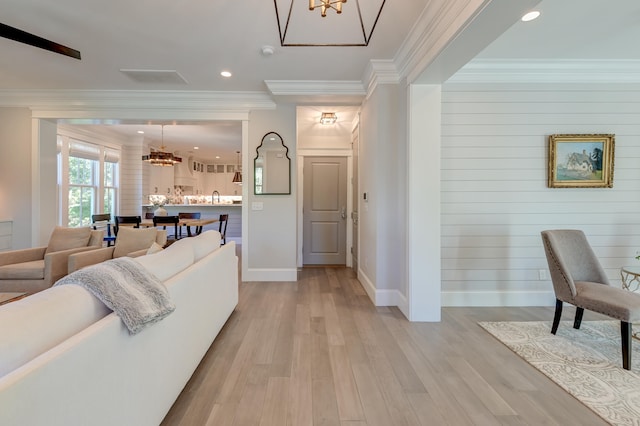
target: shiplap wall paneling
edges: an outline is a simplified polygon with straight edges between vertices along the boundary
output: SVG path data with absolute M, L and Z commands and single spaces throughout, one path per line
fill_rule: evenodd
M 620 285 L 619 267 L 640 262 L 633 258 L 640 248 L 640 87 L 625 85 L 509 85 L 450 84 L 443 86 L 441 175 L 442 247 L 442 275 L 443 305 L 541 305 L 553 303 L 553 293 L 540 236 L 541 230 L 564 228 L 583 229 L 614 285 Z M 559 189 L 547 188 L 547 137 L 557 133 L 612 133 L 616 135 L 613 188 Z
M 146 190 L 144 186 L 143 176 L 142 147 L 138 145 L 124 145 L 122 148 L 122 157 L 120 161 L 120 204 L 119 209 L 120 215 L 137 215 L 141 214 L 143 199 L 143 188 Z

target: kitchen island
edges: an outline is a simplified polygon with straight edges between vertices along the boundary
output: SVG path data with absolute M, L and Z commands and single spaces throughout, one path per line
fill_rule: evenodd
M 240 245 L 242 241 L 242 204 L 221 203 L 209 204 L 201 203 L 203 204 L 166 204 L 163 207 L 170 216 L 175 216 L 181 213 L 192 213 L 199 212 L 202 219 L 218 219 L 221 214 L 229 214 L 227 226 L 226 237 L 227 241 L 234 241 Z M 150 204 L 142 205 L 142 211 L 143 217 L 146 212 L 153 212 L 157 208 Z M 216 222 L 211 224 L 204 226 L 203 231 L 210 230 L 218 230 L 220 225 Z

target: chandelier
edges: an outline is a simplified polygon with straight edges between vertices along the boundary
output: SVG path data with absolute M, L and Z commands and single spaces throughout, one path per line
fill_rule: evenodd
M 157 166 L 173 166 L 174 164 L 182 162 L 181 158 L 173 155 L 171 152 L 164 151 L 165 147 L 164 142 L 164 125 L 162 125 L 162 140 L 160 150 L 152 151 L 147 155 L 142 155 L 142 160 L 148 162 L 152 165 Z
M 321 16 L 326 18 L 326 11 L 331 8 L 335 10 L 337 14 L 342 14 L 342 4 L 348 0 L 333 0 L 335 1 L 327 0 L 320 0 L 320 4 L 315 4 L 315 0 L 309 0 L 309 10 L 313 11 L 316 8 L 320 7 L 321 11 Z
M 278 29 L 280 45 L 284 47 L 317 46 L 341 46 L 345 47 L 368 46 L 380 16 L 386 0 L 349 0 L 349 6 L 342 6 L 347 0 L 311 0 L 307 1 L 291 0 L 274 0 L 275 11 Z M 332 19 L 330 23 L 325 19 L 317 19 L 314 10 L 319 9 L 322 17 L 326 17 L 330 8 L 340 15 L 339 19 Z

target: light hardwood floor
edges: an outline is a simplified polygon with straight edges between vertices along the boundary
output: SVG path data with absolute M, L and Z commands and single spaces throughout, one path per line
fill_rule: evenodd
M 241 283 L 239 304 L 164 421 L 162 425 L 242 425 L 281 426 L 334 425 L 347 426 L 382 425 L 606 425 L 604 421 L 480 328 L 477 321 L 524 320 L 552 320 L 553 308 L 443 308 L 441 323 L 409 323 L 397 308 L 375 308 L 351 270 L 344 268 L 303 268 L 296 283 Z M 574 311 L 565 308 L 565 319 L 570 319 Z M 585 311 L 585 320 L 597 318 Z

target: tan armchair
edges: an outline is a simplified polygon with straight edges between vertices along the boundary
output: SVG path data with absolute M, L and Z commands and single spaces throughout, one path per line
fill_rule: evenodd
M 579 330 L 585 309 L 600 313 L 619 320 L 621 325 L 622 368 L 629 370 L 631 365 L 632 349 L 631 345 L 632 323 L 640 321 L 640 295 L 623 289 L 611 286 L 605 272 L 582 231 L 578 230 L 549 230 L 541 232 L 542 238 L 556 298 L 556 308 L 551 333 L 556 334 L 560 321 L 564 301 L 577 307 L 573 327 Z
M 137 257 L 148 253 L 155 250 L 161 250 L 167 242 L 167 232 L 164 230 L 159 230 L 155 228 L 135 228 L 122 226 L 119 231 L 113 246 L 87 252 L 72 254 L 68 259 L 68 273 L 70 273 L 87 266 L 103 262 L 112 259 L 125 256 L 130 257 Z
M 10 251 L 0 252 L 0 292 L 22 292 L 32 294 L 50 287 L 59 279 L 67 274 L 68 259 L 71 254 L 86 251 L 99 249 L 102 245 L 104 232 L 100 230 L 93 230 L 89 227 L 83 228 L 72 228 L 56 227 L 53 231 L 47 246 Z

